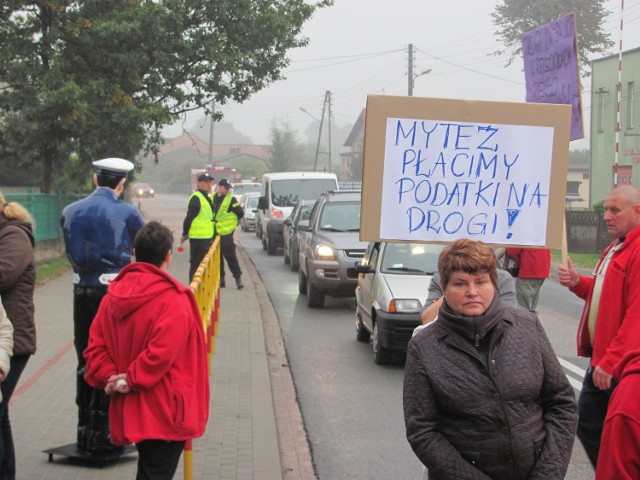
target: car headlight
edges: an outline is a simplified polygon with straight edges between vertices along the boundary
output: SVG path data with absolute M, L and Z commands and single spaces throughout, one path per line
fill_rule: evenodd
M 390 301 L 389 306 L 389 312 L 392 313 L 400 312 L 402 313 L 419 312 L 421 309 L 421 304 L 419 300 L 415 299 L 395 299 Z
M 323 260 L 336 260 L 336 252 L 334 248 L 328 245 L 324 244 L 317 244 L 314 248 L 315 258 Z
M 138 195 L 143 195 L 144 191 L 141 189 L 139 190 L 138 191 Z
M 152 194 L 154 194 L 155 193 L 153 189 L 150 189 L 149 193 Z

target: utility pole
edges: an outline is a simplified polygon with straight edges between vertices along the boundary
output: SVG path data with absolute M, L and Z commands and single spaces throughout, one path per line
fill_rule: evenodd
M 332 170 L 332 151 L 331 130 L 332 130 L 331 125 L 331 121 L 332 117 L 331 112 L 331 92 L 326 90 L 326 100 L 328 103 L 328 169 L 331 174 Z
M 328 168 L 331 172 L 331 92 L 327 90 L 325 94 L 322 113 L 319 123 L 320 122 L 317 144 L 316 149 L 314 162 L 313 171 L 316 171 L 320 144 L 324 120 L 325 113 L 328 109 L 329 125 L 329 132 L 328 134 L 329 150 Z
M 413 44 L 409 44 L 408 47 L 408 96 L 413 96 L 414 79 L 413 66 L 413 61 L 414 57 L 413 50 Z

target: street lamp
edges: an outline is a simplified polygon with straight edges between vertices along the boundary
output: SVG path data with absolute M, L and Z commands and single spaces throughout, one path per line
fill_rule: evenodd
M 411 79 L 409 93 L 408 91 L 408 96 L 413 96 L 413 90 L 415 83 L 415 79 L 423 75 L 426 75 L 432 72 L 432 71 L 431 67 L 419 73 L 414 75 Z
M 303 107 L 299 107 L 299 110 L 305 113 L 311 117 L 312 118 L 319 123 L 321 123 L 321 121 L 314 116 L 307 110 Z

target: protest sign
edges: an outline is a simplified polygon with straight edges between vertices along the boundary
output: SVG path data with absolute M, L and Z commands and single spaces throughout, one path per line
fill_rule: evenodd
M 554 22 L 545 25 L 522 35 L 522 44 L 526 89 L 526 102 L 568 104 L 572 105 L 571 130 L 571 140 L 583 138 L 583 122 L 581 104 L 581 93 L 579 77 L 576 31 L 574 14 L 571 13 Z
M 366 109 L 361 228 L 361 239 L 369 241 L 404 241 L 449 242 L 461 238 L 471 238 L 494 244 L 560 248 L 562 241 L 562 228 L 568 154 L 571 107 L 567 105 L 491 102 L 369 95 Z

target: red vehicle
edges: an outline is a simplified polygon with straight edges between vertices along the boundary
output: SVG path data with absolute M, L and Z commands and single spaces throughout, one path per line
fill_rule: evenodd
M 213 179 L 212 185 L 214 190 L 218 182 L 222 179 L 226 179 L 231 183 L 238 183 L 242 181 L 242 174 L 233 168 L 219 166 L 212 164 L 200 169 L 191 169 L 191 185 L 194 192 L 197 188 L 196 184 L 198 176 L 203 173 L 208 173 Z

